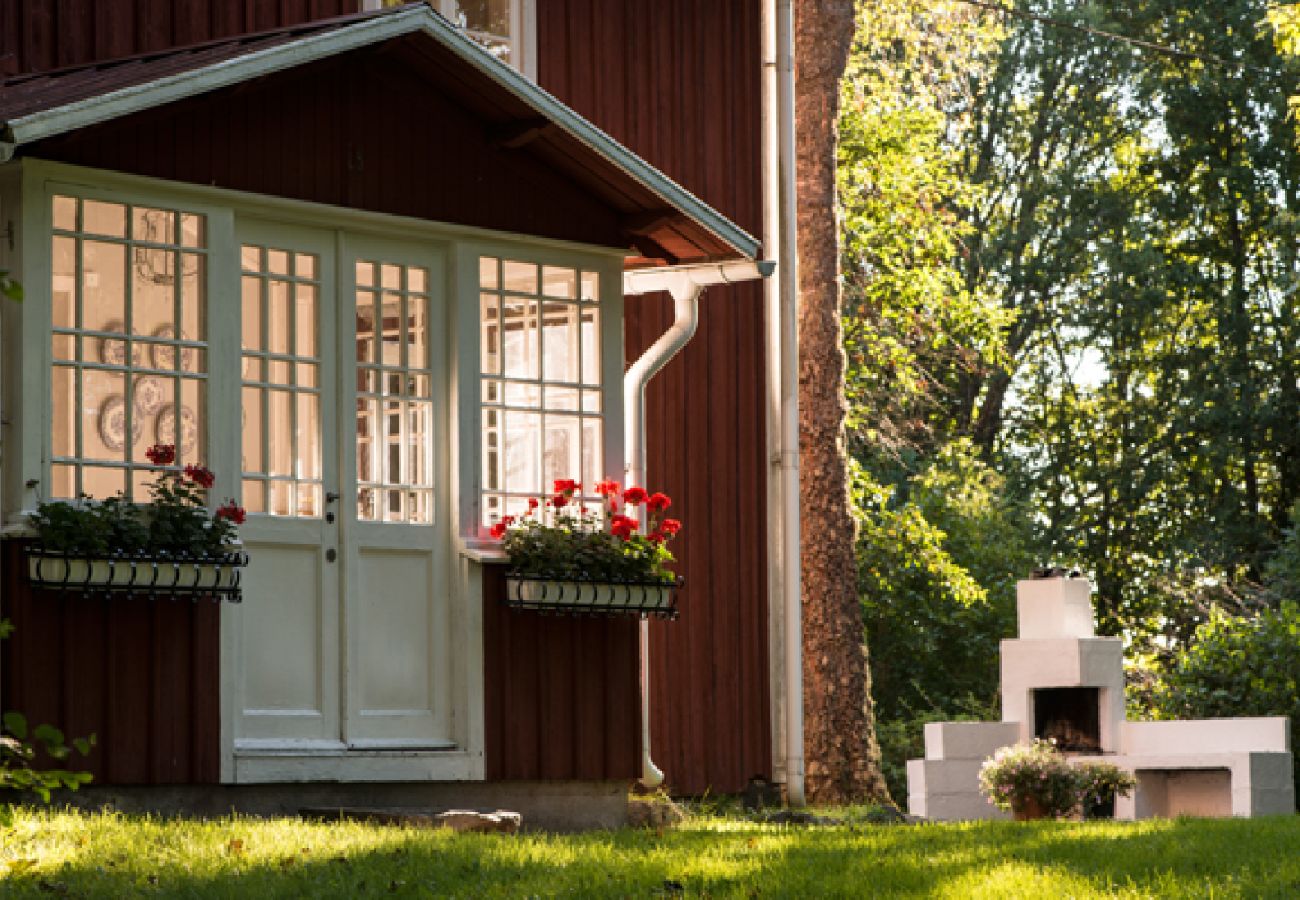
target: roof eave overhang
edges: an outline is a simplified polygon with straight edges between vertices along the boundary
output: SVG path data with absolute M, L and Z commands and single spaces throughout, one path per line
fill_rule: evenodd
M 402 36 L 423 32 L 453 52 L 456 56 L 505 89 L 653 194 L 727 245 L 740 259 L 757 260 L 760 249 L 759 241 L 538 86 L 498 60 L 425 4 L 245 54 L 239 57 L 33 113 L 4 123 L 0 135 L 0 162 L 7 161 L 23 145 L 250 80 Z

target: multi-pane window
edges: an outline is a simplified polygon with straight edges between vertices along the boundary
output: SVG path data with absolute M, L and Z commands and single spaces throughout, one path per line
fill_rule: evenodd
M 120 492 L 131 498 L 143 500 L 154 474 L 144 451 L 156 442 L 176 445 L 178 465 L 205 461 L 207 420 L 206 225 L 204 216 L 173 209 L 61 196 L 53 196 L 52 299 L 51 496 L 70 499 L 84 493 L 101 498 Z
M 588 492 L 603 474 L 603 438 L 598 277 L 594 272 L 482 256 L 480 263 L 480 340 L 483 447 L 483 524 L 492 524 L 507 514 L 518 514 L 527 508 L 528 500 L 548 492 L 554 480 L 570 478 L 581 481 Z
M 356 350 L 357 372 L 356 419 L 358 498 L 358 518 L 363 521 L 430 524 L 433 518 L 432 443 L 433 408 L 430 349 L 430 275 L 426 268 L 363 259 L 356 263 Z
M 243 502 L 248 511 L 278 516 L 319 517 L 322 513 L 322 457 L 320 307 L 320 261 L 318 255 L 279 248 L 246 244 L 242 246 L 242 474 Z
M 531 73 L 531 61 L 526 59 L 527 43 L 525 32 L 530 23 L 532 7 L 536 0 L 428 0 L 429 4 L 451 22 L 458 25 L 496 57 L 522 71 Z M 363 0 L 362 9 L 377 9 L 383 6 L 400 6 L 408 0 Z

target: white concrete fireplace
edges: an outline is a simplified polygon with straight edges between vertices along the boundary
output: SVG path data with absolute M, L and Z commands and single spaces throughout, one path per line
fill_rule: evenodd
M 1018 582 L 1018 637 L 1001 643 L 1002 722 L 995 723 L 936 723 L 925 726 L 925 758 L 907 761 L 909 813 L 935 820 L 995 819 L 1011 817 L 985 800 L 977 788 L 980 765 L 999 747 L 1040 738 L 1056 740 L 1057 746 L 1076 760 L 1103 759 L 1135 773 L 1139 785 L 1130 797 L 1116 799 L 1116 818 L 1127 819 L 1184 815 L 1245 816 L 1294 813 L 1295 803 L 1288 718 L 1282 716 L 1184 721 L 1126 722 L 1121 639 L 1095 636 L 1090 584 L 1085 578 L 1053 577 Z

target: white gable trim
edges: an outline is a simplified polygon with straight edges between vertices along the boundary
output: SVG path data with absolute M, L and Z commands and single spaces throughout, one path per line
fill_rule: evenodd
M 652 192 L 750 260 L 758 258 L 759 241 L 505 63 L 498 60 L 424 4 L 251 53 L 241 57 L 35 113 L 5 123 L 5 139 L 0 144 L 0 163 L 11 157 L 18 146 L 222 88 L 408 34 L 424 32 Z

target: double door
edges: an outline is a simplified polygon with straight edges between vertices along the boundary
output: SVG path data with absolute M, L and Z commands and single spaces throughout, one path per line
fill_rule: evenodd
M 241 533 L 250 557 L 242 604 L 235 613 L 231 687 L 236 692 L 235 752 L 274 750 L 332 753 L 371 749 L 442 749 L 450 746 L 448 613 L 449 609 L 446 392 L 444 382 L 446 302 L 442 255 L 437 248 L 250 220 L 237 223 L 241 259 L 240 348 L 240 437 L 242 501 L 249 514 Z

